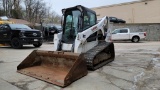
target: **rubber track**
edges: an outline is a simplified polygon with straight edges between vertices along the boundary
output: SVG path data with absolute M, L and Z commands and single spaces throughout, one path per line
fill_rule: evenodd
M 99 44 L 92 49 L 88 51 L 84 54 L 84 58 L 85 58 L 87 64 L 87 68 L 91 70 L 95 70 L 101 67 L 110 62 L 114 60 L 114 58 L 109 59 L 102 62 L 101 62 L 95 66 L 94 64 L 93 66 L 93 62 L 96 55 L 98 54 L 110 45 L 111 44 L 104 41 L 101 41 Z

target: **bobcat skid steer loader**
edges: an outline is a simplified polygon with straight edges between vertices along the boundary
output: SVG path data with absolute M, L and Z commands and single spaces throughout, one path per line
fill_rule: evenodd
M 65 9 L 62 10 L 63 16 L 62 24 L 63 28 L 63 32 L 54 35 L 54 51 L 44 51 L 36 50 L 31 53 L 23 62 L 18 65 L 17 70 L 20 73 L 51 83 L 59 86 L 64 87 L 70 84 L 74 81 L 86 75 L 87 75 L 87 67 L 89 70 L 93 70 L 97 69 L 114 60 L 115 55 L 113 42 L 111 42 L 111 32 L 109 28 L 109 22 L 108 17 L 105 16 L 101 21 L 97 23 L 97 19 L 96 14 L 95 12 L 83 6 L 79 5 L 77 5 L 77 6 Z

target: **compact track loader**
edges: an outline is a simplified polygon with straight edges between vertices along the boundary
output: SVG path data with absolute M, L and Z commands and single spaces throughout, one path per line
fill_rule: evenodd
M 77 5 L 77 6 L 65 9 L 62 10 L 63 16 L 62 24 L 63 28 L 63 32 L 54 35 L 54 51 L 44 51 L 36 50 L 31 53 L 17 68 L 18 72 L 39 79 L 52 83 L 56 85 L 64 87 L 70 84 L 74 81 L 86 75 L 87 75 L 87 68 L 90 70 L 95 70 L 114 60 L 115 55 L 113 42 L 111 42 L 111 31 L 109 27 L 109 17 L 104 16 L 106 17 L 102 18 L 97 24 L 97 19 L 96 14 L 95 12 L 83 6 L 79 5 Z

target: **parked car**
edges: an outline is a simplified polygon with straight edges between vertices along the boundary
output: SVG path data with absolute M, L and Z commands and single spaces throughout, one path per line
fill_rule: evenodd
M 3 44 L 10 44 L 12 47 L 17 49 L 18 48 L 22 48 L 23 46 L 24 45 L 29 44 L 33 44 L 33 46 L 38 47 L 40 47 L 42 44 L 43 39 L 42 32 L 38 30 L 32 29 L 26 25 L 22 24 L 4 24 L 0 26 L 0 43 Z
M 118 21 L 118 23 L 126 23 L 126 21 L 121 19 L 117 19 Z
M 62 30 L 62 26 L 57 24 L 54 25 L 59 31 L 60 32 L 64 31 Z
M 119 19 L 115 17 L 109 17 L 110 21 L 110 22 L 115 23 L 126 23 L 126 21 L 122 19 Z M 101 21 L 101 18 L 97 20 L 97 22 Z
M 44 38 L 46 41 L 52 41 L 54 37 L 55 32 L 56 33 L 59 33 L 61 31 L 54 25 L 49 25 L 51 26 L 47 26 L 43 27 L 43 31 L 42 29 Z
M 8 17 L 6 16 L 0 16 L 0 24 L 5 24 L 9 23 L 7 24 L 11 23 L 11 24 L 15 22 L 10 21 Z
M 126 21 L 121 19 L 119 19 L 115 17 L 110 17 L 110 22 L 117 23 L 126 23 Z
M 110 21 L 110 22 L 117 23 L 118 23 L 118 19 L 115 17 L 109 17 Z
M 131 40 L 133 42 L 139 42 L 140 40 L 145 38 L 146 36 L 146 32 L 139 32 L 131 33 L 129 28 L 122 28 L 118 29 L 115 29 L 112 33 L 112 40 Z

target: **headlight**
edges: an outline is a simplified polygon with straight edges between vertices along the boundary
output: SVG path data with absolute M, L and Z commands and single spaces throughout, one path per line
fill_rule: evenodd
M 43 36 L 43 34 L 40 30 L 40 34 L 42 38 Z

